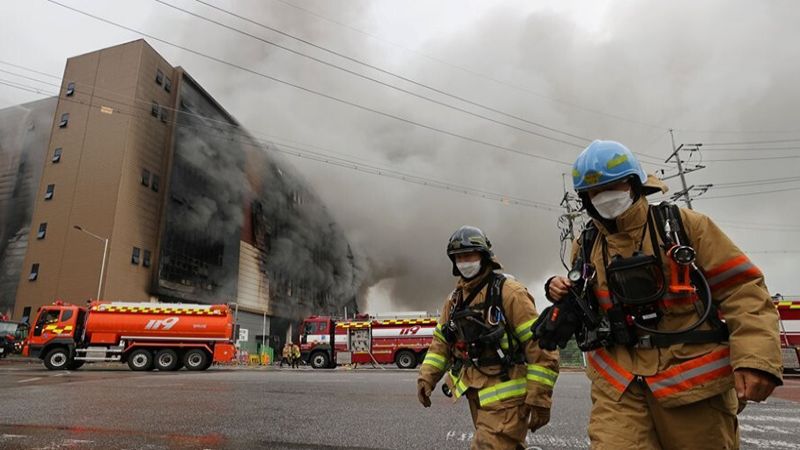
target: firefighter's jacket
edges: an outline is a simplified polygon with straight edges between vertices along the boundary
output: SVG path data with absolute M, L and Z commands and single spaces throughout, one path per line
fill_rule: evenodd
M 299 358 L 301 355 L 300 347 L 298 345 L 294 344 L 291 349 L 291 357 L 295 358 Z
M 460 278 L 455 291 L 446 300 L 431 344 L 421 367 L 418 380 L 427 382 L 432 388 L 444 376 L 449 377 L 446 381 L 456 398 L 461 397 L 470 387 L 477 390 L 481 409 L 499 409 L 524 403 L 550 409 L 552 392 L 558 375 L 558 352 L 548 352 L 541 349 L 533 338 L 531 327 L 538 315 L 532 297 L 521 283 L 508 276 L 502 289 L 502 305 L 510 329 L 525 355 L 525 363 L 512 365 L 505 379 L 499 374 L 501 366 L 497 365 L 478 368 L 466 364 L 455 374 L 451 364 L 464 356 L 459 350 L 445 340 L 442 329 L 449 319 L 451 308 L 459 290 L 462 299 L 466 299 L 487 273 L 483 273 L 468 282 Z M 483 312 L 486 296 L 492 284 L 487 284 L 469 305 L 471 309 Z M 507 349 L 511 337 L 506 334 L 500 345 Z
M 778 315 L 764 282 L 763 274 L 733 242 L 707 217 L 694 211 L 681 208 L 680 212 L 685 232 L 696 252 L 696 264 L 704 273 L 710 286 L 713 299 L 730 332 L 729 342 L 698 344 L 678 344 L 661 348 L 647 348 L 617 345 L 587 353 L 587 373 L 590 379 L 610 397 L 619 400 L 629 384 L 638 376 L 647 383 L 655 398 L 667 407 L 684 405 L 711 397 L 731 389 L 734 385 L 732 370 L 742 368 L 756 369 L 772 375 L 781 383 L 782 367 L 778 328 Z M 645 228 L 648 212 L 648 202 L 643 195 L 626 211 L 616 219 L 616 230 L 612 233 L 600 220 L 593 220 L 599 231 L 589 258 L 598 272 L 593 288 L 601 310 L 611 308 L 611 299 L 606 280 L 602 241 L 607 241 L 608 261 L 615 255 L 629 258 L 642 242 L 643 253 L 654 255 L 649 232 Z M 656 328 L 660 330 L 678 330 L 694 323 L 699 317 L 697 307 L 703 303 L 695 293 L 676 294 L 668 292 L 659 303 L 664 315 Z M 665 280 L 670 284 L 669 258 L 660 248 Z M 697 329 L 708 330 L 713 328 L 707 321 Z M 661 183 L 650 178 L 648 184 Z M 659 247 L 664 244 L 658 236 Z M 639 337 L 646 334 L 638 330 Z
M 287 359 L 291 357 L 292 355 L 292 350 L 290 345 L 287 345 L 283 347 L 282 353 L 282 357 Z

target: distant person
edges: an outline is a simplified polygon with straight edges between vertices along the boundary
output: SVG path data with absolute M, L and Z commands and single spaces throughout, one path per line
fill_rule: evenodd
M 451 273 L 458 278 L 456 288 L 446 300 L 429 349 L 422 364 L 417 382 L 418 399 L 424 407 L 431 407 L 430 394 L 437 383 L 444 375 L 450 392 L 457 398 L 466 396 L 476 431 L 472 443 L 472 449 L 523 449 L 528 431 L 535 431 L 549 423 L 552 393 L 558 374 L 558 352 L 543 351 L 533 339 L 532 326 L 537 317 L 533 298 L 524 286 L 513 278 L 500 272 L 501 266 L 493 254 L 489 240 L 480 229 L 464 225 L 451 236 L 447 248 L 447 254 L 451 261 Z
M 292 344 L 291 342 L 287 342 L 284 346 L 282 350 L 282 354 L 279 366 L 282 368 L 284 363 L 288 365 L 291 365 Z
M 738 413 L 748 401 L 764 401 L 782 381 L 782 363 L 778 332 L 778 316 L 764 281 L 764 275 L 710 218 L 694 211 L 667 204 L 649 206 L 646 195 L 667 191 L 662 181 L 646 174 L 632 152 L 617 141 L 595 141 L 578 156 L 573 168 L 573 185 L 592 221 L 573 247 L 573 273 L 587 280 L 589 300 L 612 332 L 605 341 L 596 341 L 597 349 L 587 352 L 592 404 L 588 433 L 594 449 L 739 449 Z M 567 297 L 573 284 L 567 277 L 553 276 L 544 287 L 549 299 L 557 303 Z
M 295 344 L 293 344 L 291 348 L 291 355 L 292 367 L 295 368 L 299 368 L 299 364 L 301 359 L 301 353 L 299 345 Z

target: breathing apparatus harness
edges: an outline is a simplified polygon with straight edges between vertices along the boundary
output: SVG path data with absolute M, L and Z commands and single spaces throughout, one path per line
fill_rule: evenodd
M 707 280 L 695 263 L 696 252 L 690 244 L 681 220 L 679 208 L 675 205 L 665 202 L 655 207 L 650 207 L 638 250 L 629 258 L 615 256 L 608 262 L 606 239 L 602 238 L 602 250 L 611 305 L 604 314 L 600 314 L 598 302 L 590 286 L 596 277 L 596 272 L 590 261 L 590 254 L 599 232 L 591 222 L 584 230 L 579 240 L 580 250 L 568 277 L 572 284 L 569 294 L 561 301 L 547 308 L 532 327 L 542 349 L 554 350 L 557 346 L 563 348 L 574 333 L 580 350 L 586 351 L 613 345 L 634 346 L 640 348 L 667 347 L 681 343 L 706 343 L 727 341 L 728 333 L 725 323 L 719 319 Z M 703 301 L 694 303 L 700 318 L 687 327 L 677 330 L 659 330 L 655 328 L 664 314 L 660 303 L 667 293 L 690 296 L 698 294 Z M 670 285 L 665 282 L 660 248 L 667 254 L 670 267 Z M 654 255 L 643 254 L 642 248 L 646 232 L 650 235 Z M 706 321 L 712 325 L 713 330 L 695 330 Z M 661 236 L 663 247 L 658 244 L 656 231 Z M 637 331 L 648 333 L 640 336 Z
M 506 279 L 505 275 L 489 271 L 464 300 L 462 289 L 456 289 L 451 296 L 450 310 L 448 320 L 443 327 L 442 332 L 448 344 L 459 351 L 461 358 L 456 360 L 451 370 L 456 376 L 464 366 L 474 367 L 478 372 L 486 376 L 499 376 L 508 382 L 508 370 L 515 365 L 524 363 L 524 355 L 521 350 L 522 345 L 512 331 L 509 323 L 506 319 L 502 303 L 502 289 Z M 487 286 L 487 292 L 483 303 L 470 308 L 471 302 Z M 485 372 L 482 368 L 500 365 L 500 370 L 494 373 Z M 508 347 L 504 350 L 501 345 L 504 335 L 508 335 Z M 477 309 L 483 305 L 482 311 Z

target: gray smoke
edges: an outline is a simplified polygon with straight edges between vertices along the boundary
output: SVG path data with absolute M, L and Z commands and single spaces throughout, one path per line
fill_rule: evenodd
M 34 202 L 48 149 L 49 137 L 57 99 L 48 98 L 41 100 L 0 110 L 0 314 L 9 314 L 14 305 L 16 290 L 20 277 L 30 228 Z
M 505 4 L 487 7 L 454 2 L 445 6 L 408 4 L 410 14 L 381 3 L 308 6 L 319 13 L 382 33 L 438 58 L 486 76 L 476 76 L 272 2 L 257 6 L 229 6 L 250 17 L 449 92 L 587 138 L 617 139 L 647 157 L 645 167 L 651 171 L 661 168 L 651 162 L 665 159 L 671 149 L 667 128 L 675 128 L 677 143 L 742 141 L 799 137 L 795 117 L 800 95 L 795 82 L 798 71 L 800 31 L 796 26 L 800 13 L 794 2 L 709 1 L 710 2 L 606 2 L 572 8 L 557 1 L 549 5 Z M 535 296 L 541 297 L 541 282 L 550 274 L 559 273 L 557 215 L 549 211 L 513 206 L 295 158 L 291 160 L 314 187 L 355 247 L 363 250 L 371 263 L 366 285 L 379 283 L 388 300 L 367 307 L 436 310 L 452 285 L 449 262 L 444 254 L 446 239 L 455 228 L 468 222 L 486 230 L 507 270 L 531 286 Z M 568 166 L 506 153 L 347 106 L 181 53 L 167 53 L 168 60 L 179 61 L 258 137 L 297 141 L 334 150 L 356 159 L 454 183 L 557 204 L 562 194 L 562 175 Z M 245 66 L 370 107 L 486 141 L 571 162 L 581 149 L 549 141 L 443 108 L 305 60 L 227 31 L 185 17 L 182 43 Z M 761 196 L 699 200 L 695 207 L 722 222 L 797 224 L 799 212 L 792 191 Z M 718 183 L 795 175 L 797 159 L 745 163 L 709 162 L 705 170 L 689 175 L 689 183 Z M 722 225 L 743 249 L 752 251 L 797 250 L 797 232 L 757 231 Z M 773 291 L 796 291 L 789 268 L 798 265 L 798 254 L 753 254 L 753 259 L 766 273 Z M 706 160 L 744 157 L 749 153 L 713 151 L 702 152 Z M 246 30 L 301 49 L 287 38 L 247 25 Z M 316 50 L 302 49 L 317 56 L 361 69 Z M 438 99 L 439 95 L 404 84 L 408 88 Z M 564 139 L 584 146 L 588 141 L 560 135 Z M 484 77 L 502 80 L 522 89 L 491 81 Z M 717 195 L 746 191 L 719 189 Z M 514 125 L 553 134 L 515 121 Z M 417 35 L 428 36 L 421 45 Z

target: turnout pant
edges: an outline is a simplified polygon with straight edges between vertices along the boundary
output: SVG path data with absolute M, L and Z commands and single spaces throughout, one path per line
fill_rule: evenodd
M 665 408 L 659 404 L 645 384 L 633 381 L 618 402 L 609 397 L 593 384 L 591 390 L 592 406 L 589 427 L 589 433 L 592 449 L 599 450 L 635 449 L 650 450 L 659 449 L 728 450 L 739 449 L 739 439 L 737 414 L 738 400 L 733 389 L 722 394 L 690 404 L 671 408 Z
M 507 450 L 526 449 L 525 442 L 528 430 L 528 422 L 530 411 L 530 407 L 522 402 L 521 398 L 494 404 L 487 408 L 480 407 L 477 390 L 471 389 L 466 393 L 474 426 L 476 430 L 471 445 L 471 450 Z

